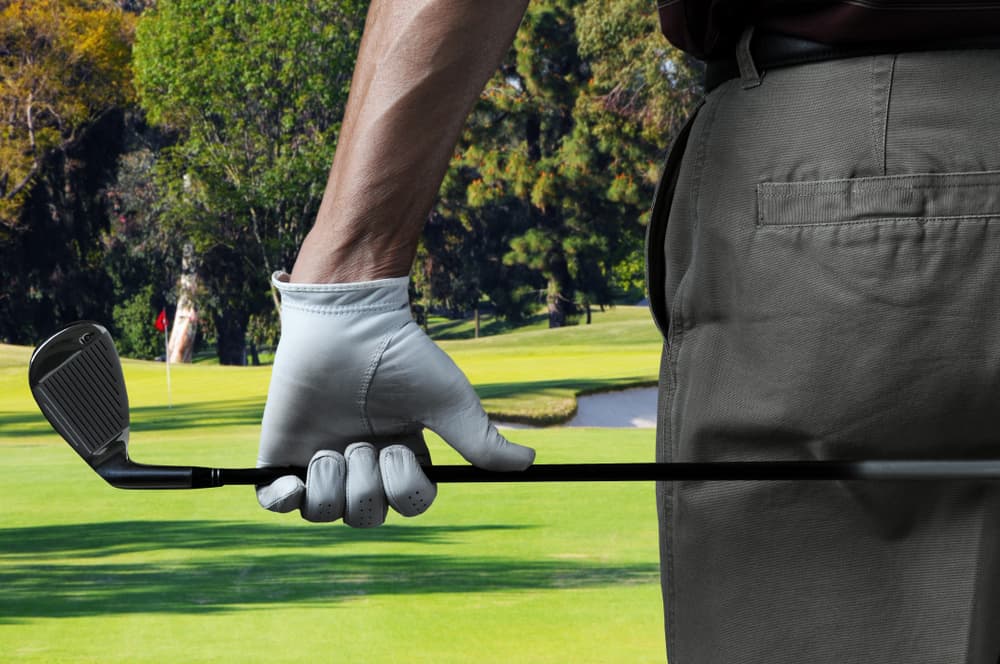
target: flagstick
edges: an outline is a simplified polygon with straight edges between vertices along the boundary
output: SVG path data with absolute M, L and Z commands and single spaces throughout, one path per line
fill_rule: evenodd
M 168 408 L 172 408 L 171 388 L 170 371 L 169 344 L 169 324 L 164 320 L 165 357 L 167 388 L 168 404 Z

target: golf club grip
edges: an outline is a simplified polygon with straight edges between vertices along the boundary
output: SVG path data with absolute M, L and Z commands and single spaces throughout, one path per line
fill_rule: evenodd
M 533 482 L 568 482 L 673 481 L 825 480 L 1000 480 L 1000 460 L 897 460 L 893 461 L 827 461 L 668 463 L 537 464 L 522 471 L 503 472 L 486 470 L 466 465 L 425 466 L 424 471 L 431 481 L 445 483 Z M 305 480 L 305 469 L 297 467 L 271 467 L 254 469 L 211 469 L 213 483 L 202 486 L 218 486 L 236 484 L 268 484 L 285 475 L 295 475 Z

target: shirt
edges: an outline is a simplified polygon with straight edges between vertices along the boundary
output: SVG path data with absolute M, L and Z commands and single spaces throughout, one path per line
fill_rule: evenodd
M 732 54 L 741 32 L 749 25 L 834 46 L 875 44 L 885 42 L 925 41 L 985 37 L 1000 34 L 1000 3 L 971 0 L 936 1 L 926 0 L 658 0 L 659 19 L 663 33 L 673 45 L 703 60 L 725 57 Z

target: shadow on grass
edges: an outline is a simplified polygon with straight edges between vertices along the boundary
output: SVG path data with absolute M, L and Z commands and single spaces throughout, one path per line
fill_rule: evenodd
M 130 427 L 133 432 L 154 431 L 169 431 L 193 428 L 211 428 L 260 424 L 264 405 L 263 396 L 259 399 L 220 400 L 177 404 L 171 406 L 147 406 L 130 408 Z M 31 437 L 52 434 L 52 428 L 40 412 L 10 411 L 0 411 L 0 439 Z
M 194 428 L 209 428 L 252 425 L 260 425 L 264 406 L 264 395 L 257 399 L 214 400 L 195 403 L 176 404 L 171 407 L 163 406 L 147 406 L 130 408 L 131 430 L 136 431 L 167 431 Z
M 463 340 L 473 339 L 475 335 L 471 319 L 447 319 L 433 322 L 428 326 L 430 337 L 436 341 Z M 529 317 L 519 323 L 512 323 L 493 316 L 482 316 L 480 326 L 480 338 L 493 336 L 535 326 L 548 319 L 548 314 L 538 314 Z
M 439 545 L 478 532 L 520 528 L 500 525 L 407 527 L 391 525 L 370 531 L 207 521 L 169 522 L 121 522 L 0 529 L 0 622 L 9 624 L 33 618 L 146 613 L 201 613 L 245 609 L 275 603 L 328 605 L 361 596 L 508 591 L 657 583 L 658 567 L 654 564 L 601 565 L 578 560 L 528 560 L 505 557 L 402 553 L 362 553 L 336 550 L 344 543 L 371 542 Z M 157 551 L 139 562 L 113 560 L 116 555 Z
M 10 438 L 31 437 L 45 435 L 53 430 L 40 412 L 12 411 L 0 411 L 0 441 Z

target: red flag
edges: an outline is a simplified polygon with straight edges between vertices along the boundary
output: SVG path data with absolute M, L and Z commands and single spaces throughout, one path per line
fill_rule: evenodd
M 161 332 L 165 332 L 167 327 L 167 318 L 165 309 L 162 309 L 156 319 L 155 324 L 156 329 Z

